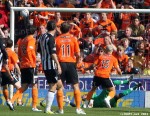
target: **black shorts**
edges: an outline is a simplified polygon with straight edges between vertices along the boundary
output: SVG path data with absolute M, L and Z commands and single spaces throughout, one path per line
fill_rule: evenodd
M 58 71 L 55 69 L 51 69 L 49 70 L 44 70 L 44 73 L 46 77 L 47 81 L 47 83 L 57 83 L 57 82 L 60 78 L 59 74 L 58 76 Z
M 34 68 L 24 68 L 22 69 L 21 70 L 21 84 L 33 84 L 33 83 L 34 79 L 33 81 L 34 77 Z
M 2 79 L 1 86 L 4 86 L 8 84 L 14 84 L 19 81 L 14 75 L 13 78 L 14 78 L 12 82 L 9 75 L 7 72 L 1 72 L 1 77 Z
M 97 87 L 101 85 L 102 87 L 103 88 L 107 88 L 114 87 L 114 85 L 111 79 L 112 78 L 103 78 L 95 76 L 94 75 L 93 82 L 92 86 Z
M 66 81 L 66 84 L 75 84 L 79 82 L 78 77 L 78 76 L 75 63 L 67 63 L 69 62 L 65 63 L 67 62 L 63 63 L 61 61 L 60 66 L 61 64 L 62 74 L 60 76 L 63 83 Z

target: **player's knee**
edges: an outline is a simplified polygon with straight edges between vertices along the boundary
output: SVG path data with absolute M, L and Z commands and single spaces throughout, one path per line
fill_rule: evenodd
M 62 85 L 57 85 L 57 88 L 55 89 L 60 90 L 62 87 Z

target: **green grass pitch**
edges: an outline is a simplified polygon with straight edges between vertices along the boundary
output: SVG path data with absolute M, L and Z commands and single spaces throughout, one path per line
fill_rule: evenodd
M 87 109 L 89 108 L 85 109 L 84 109 L 87 114 L 87 116 L 150 116 L 150 108 L 110 108 L 112 109 L 104 108 L 95 108 Z M 10 111 L 8 107 L 6 106 L 0 105 L 0 116 L 45 116 L 50 115 L 44 113 L 44 109 L 41 107 L 38 108 L 43 110 L 42 112 L 34 112 L 30 109 L 32 108 L 28 106 L 17 106 L 15 107 L 15 111 Z M 67 106 L 68 107 L 64 107 L 64 115 L 62 116 L 76 116 L 77 114 L 75 112 L 75 108 Z M 57 107 L 52 107 L 54 111 L 57 110 Z M 54 116 L 57 115 L 61 115 L 59 114 L 54 114 Z

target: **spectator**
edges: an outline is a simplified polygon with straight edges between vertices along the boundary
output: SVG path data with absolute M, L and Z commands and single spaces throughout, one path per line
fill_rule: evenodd
M 148 42 L 150 42 L 150 38 L 149 40 L 150 36 L 150 23 L 146 25 L 146 31 L 144 36 L 144 40 Z
M 81 28 L 82 36 L 85 37 L 90 33 L 91 33 L 94 25 L 94 23 L 91 16 L 91 13 L 85 13 L 84 17 L 85 18 L 81 19 L 79 27 Z
M 59 5 L 60 8 L 75 8 L 75 6 L 69 2 L 71 1 L 69 0 L 64 0 L 62 4 Z M 63 12 L 65 13 L 61 13 L 62 19 L 66 21 L 66 20 L 70 20 L 70 16 L 71 17 L 73 13 Z
M 79 12 L 77 12 L 73 14 L 72 17 L 73 22 L 79 26 L 80 25 L 80 21 L 84 16 Z
M 143 75 L 150 76 L 150 61 L 148 61 L 148 64 L 147 62 L 146 66 L 143 71 Z
M 57 25 L 56 30 L 56 35 L 60 35 L 61 34 L 60 27 L 63 22 L 65 22 L 61 19 L 61 15 L 60 12 L 55 12 L 55 17 L 56 27 Z
M 128 57 L 124 52 L 124 47 L 119 45 L 117 48 L 117 53 L 116 51 L 114 55 L 118 61 L 119 66 L 121 70 L 121 71 L 125 71 L 124 70 L 126 66 L 128 61 Z
M 104 46 L 105 44 L 104 48 L 105 47 L 109 45 L 111 45 L 113 49 L 113 52 L 116 52 L 117 50 L 116 46 L 112 43 L 112 40 L 111 40 L 109 35 L 106 35 L 104 38 Z
M 132 28 L 131 27 L 127 27 L 124 33 L 123 33 L 118 37 L 119 39 L 128 38 L 130 42 L 130 46 L 135 50 L 136 42 L 140 40 L 144 40 L 143 39 L 142 37 L 134 37 L 132 34 Z
M 128 62 L 126 66 L 125 71 L 124 70 L 122 74 L 139 74 L 140 73 L 138 69 L 139 68 L 134 67 L 133 60 L 132 59 L 128 59 Z
M 136 15 L 137 16 L 139 16 L 139 13 L 120 13 L 119 17 L 122 21 L 121 30 L 125 30 L 131 23 L 132 17 Z M 122 4 L 121 9 L 135 9 L 130 5 L 128 4 L 130 3 L 123 3 L 123 6 Z
M 3 27 L 7 28 L 8 26 L 8 20 L 7 16 L 3 13 L 1 11 L 0 16 L 0 28 L 5 28 Z
M 143 51 L 145 53 L 143 53 L 145 57 L 148 53 L 146 42 L 142 41 L 140 41 L 137 43 L 136 50 L 134 51 L 140 50 L 138 51 Z
M 98 0 L 83 0 L 83 3 L 86 8 L 95 8 L 97 6 Z
M 53 7 L 51 8 L 55 7 L 54 4 L 54 0 L 47 0 L 46 4 L 45 2 L 47 8 L 48 7 Z M 49 12 L 48 10 L 48 20 L 51 21 L 49 20 L 54 20 L 55 16 L 55 12 Z
M 150 1 L 148 0 L 144 0 L 144 8 L 145 8 L 149 9 L 150 7 Z
M 4 27 L 5 28 L 0 28 L 0 34 L 2 37 L 3 38 L 10 38 L 10 34 L 9 29 Z
M 123 46 L 125 50 L 125 52 L 124 50 L 125 54 L 129 56 L 130 57 L 134 55 L 134 49 L 133 48 L 129 46 L 130 42 L 128 38 L 123 38 L 122 41 Z
M 108 8 L 116 9 L 116 6 L 114 2 L 112 1 L 114 0 L 100 0 L 98 4 L 97 3 L 97 8 L 107 8 L 110 9 Z M 113 13 L 108 13 L 107 15 L 108 19 L 112 20 L 113 22 L 114 16 L 113 18 Z
M 76 7 L 74 8 L 83 8 L 83 0 L 75 0 L 74 6 Z
M 41 25 L 46 25 L 48 18 L 48 12 L 47 11 L 37 12 L 36 11 L 34 12 L 33 25 L 37 27 Z M 43 0 L 38 0 L 38 4 L 37 7 L 43 8 L 47 8 L 46 7 L 44 4 Z
M 71 22 L 70 25 L 71 25 L 70 32 L 72 34 L 76 37 L 77 37 L 77 39 L 81 37 L 82 36 L 81 31 L 81 30 L 76 24 Z
M 140 22 L 140 18 L 138 17 L 134 17 L 134 18 L 131 25 L 130 26 L 132 30 L 132 33 L 133 37 L 129 39 L 139 40 L 143 40 L 143 39 L 142 35 L 143 37 L 145 30 L 144 24 L 143 26 Z
M 37 4 L 35 4 L 30 0 L 23 0 L 22 3 L 22 7 L 33 7 Z
M 62 1 L 64 0 L 55 0 L 54 2 L 54 6 L 57 7 L 64 2 Z
M 103 33 L 110 34 L 112 32 L 116 32 L 117 34 L 117 28 L 113 21 L 112 21 L 107 18 L 107 13 L 101 13 L 100 15 L 100 19 L 96 24 L 96 25 L 93 30 L 94 37 L 98 36 L 98 35 Z
M 110 37 L 113 44 L 116 46 L 119 44 L 117 36 L 117 33 L 113 32 L 111 34 L 110 32 Z
M 133 61 L 133 63 L 134 67 L 138 68 L 140 72 L 143 70 L 144 66 L 143 65 L 145 61 L 144 55 L 144 51 L 142 50 L 138 50 L 134 52 L 136 53 L 135 56 L 132 57 Z

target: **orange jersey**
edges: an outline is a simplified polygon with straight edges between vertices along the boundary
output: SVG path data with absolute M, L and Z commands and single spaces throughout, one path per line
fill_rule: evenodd
M 120 56 L 116 53 L 115 52 L 114 56 L 118 61 L 119 65 L 122 71 L 123 70 L 124 70 L 128 62 L 128 55 L 124 54 L 121 56 Z
M 94 45 L 100 45 L 98 44 L 103 45 L 104 45 L 104 38 L 96 38 L 94 41 Z
M 58 60 L 61 62 L 76 62 L 76 60 L 75 53 L 76 53 L 80 52 L 79 45 L 76 38 L 71 34 L 69 33 L 65 33 L 67 34 L 62 34 L 55 38 L 57 39 L 55 39 L 56 45 L 56 52 L 58 56 Z
M 36 52 L 35 54 L 36 41 L 34 37 L 33 39 L 33 35 L 30 35 L 24 38 L 25 39 L 20 40 L 18 47 L 18 55 L 20 59 L 20 68 L 34 68 L 36 65 Z
M 14 69 L 14 65 L 19 62 L 19 60 L 17 54 L 10 48 L 6 48 L 6 51 L 8 55 L 8 66 L 10 71 L 13 71 Z M 1 71 L 2 72 L 6 72 L 5 68 L 3 67 Z
M 109 1 L 109 4 L 107 1 L 103 1 L 101 5 L 101 8 L 105 8 L 110 9 L 112 8 L 112 5 Z M 108 19 L 113 20 L 114 18 L 113 13 L 108 13 L 107 16 Z M 115 4 L 115 3 L 114 2 L 114 4 Z M 114 9 L 112 9 L 112 10 L 113 10 Z
M 59 21 L 56 21 L 56 24 L 57 28 L 60 28 L 61 25 L 64 21 L 60 19 Z
M 70 30 L 70 34 L 74 35 L 75 37 L 79 37 L 80 32 L 81 34 L 81 29 L 76 25 L 74 25 Z
M 70 19 L 73 14 L 72 12 L 63 12 L 61 13 L 62 19 Z M 74 8 L 76 7 L 72 4 L 70 4 L 66 5 L 62 3 L 62 4 L 59 5 L 60 8 Z
M 100 25 L 104 28 L 108 30 L 106 31 L 112 32 L 113 31 L 117 31 L 117 28 L 113 21 L 112 21 L 108 19 L 105 21 L 99 20 L 97 23 L 97 25 Z
M 131 24 L 131 18 L 132 14 L 130 13 L 122 13 L 122 22 L 121 29 L 124 30 Z
M 85 68 L 87 68 L 91 66 L 93 64 L 91 63 L 81 62 L 77 64 L 77 70 L 83 72 L 81 73 L 85 73 L 84 67 Z
M 43 17 L 48 16 L 48 12 L 46 11 L 42 11 L 44 12 L 38 12 L 40 13 L 34 12 L 35 15 L 33 20 L 33 24 L 38 27 L 38 26 L 42 25 L 46 25 L 47 23 L 48 22 L 44 19 L 38 17 L 38 15 L 45 16 Z M 38 7 L 43 8 L 48 8 L 43 4 L 42 4 Z
M 99 56 L 99 58 L 93 63 L 96 64 L 97 68 L 95 71 L 95 76 L 97 76 L 103 78 L 109 78 L 110 76 L 111 71 L 114 65 L 115 68 L 119 67 L 118 66 L 118 62 L 116 58 L 112 55 L 105 55 L 107 54 Z
M 89 20 L 88 20 L 84 18 L 80 21 L 80 27 L 81 29 L 88 28 L 93 28 L 94 24 L 93 20 L 92 19 L 91 17 Z

